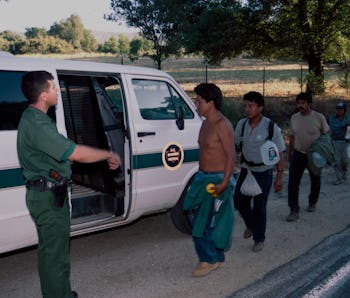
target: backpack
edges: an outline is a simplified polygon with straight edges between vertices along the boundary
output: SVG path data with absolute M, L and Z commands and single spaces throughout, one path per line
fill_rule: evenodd
M 240 142 L 241 160 L 240 160 L 242 165 L 243 161 L 245 163 L 250 167 L 255 166 L 259 166 L 266 165 L 263 163 L 256 163 L 246 160 L 243 154 L 242 147 L 243 147 L 242 140 Z M 273 137 L 274 125 L 275 124 L 274 121 L 270 120 L 268 128 L 268 136 L 265 140 L 265 141 L 269 140 L 271 141 Z M 241 134 L 241 138 L 243 137 L 245 126 L 247 122 L 250 119 L 247 119 L 243 122 L 242 127 Z

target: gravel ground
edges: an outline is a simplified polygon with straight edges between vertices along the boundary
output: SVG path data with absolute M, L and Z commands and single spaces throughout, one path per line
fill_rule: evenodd
M 71 245 L 72 271 L 71 277 L 73 288 L 79 292 L 79 297 L 121 297 L 125 298 L 150 297 L 225 297 L 261 278 L 270 271 L 304 253 L 327 237 L 344 229 L 349 225 L 350 202 L 349 193 L 350 179 L 341 185 L 333 186 L 334 177 L 332 169 L 327 169 L 323 172 L 321 193 L 316 212 L 312 213 L 304 211 L 308 204 L 309 178 L 307 172 L 303 177 L 300 192 L 300 218 L 297 222 L 289 223 L 284 220 L 289 213 L 287 202 L 287 173 L 284 174 L 284 190 L 279 193 L 271 192 L 268 204 L 268 217 L 265 249 L 257 254 L 250 250 L 254 242 L 250 239 L 243 239 L 244 225 L 238 213 L 236 212 L 233 243 L 231 250 L 227 252 L 225 266 L 202 278 L 192 278 L 191 273 L 197 262 L 191 238 L 177 231 L 171 223 L 169 213 L 146 217 L 131 225 L 117 229 L 73 239 Z M 36 266 L 36 248 L 27 251 L 0 258 L 0 297 L 40 297 L 39 282 Z

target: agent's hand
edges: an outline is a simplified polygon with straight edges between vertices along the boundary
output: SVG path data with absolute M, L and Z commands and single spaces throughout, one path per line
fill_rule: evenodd
M 107 159 L 107 161 L 109 165 L 109 169 L 114 170 L 121 166 L 121 160 L 118 154 L 116 153 L 111 152 L 111 156 Z

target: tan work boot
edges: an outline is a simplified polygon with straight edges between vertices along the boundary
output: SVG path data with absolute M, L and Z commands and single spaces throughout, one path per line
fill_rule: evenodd
M 199 263 L 191 274 L 195 277 L 200 277 L 205 276 L 211 272 L 211 271 L 216 269 L 217 267 L 218 269 L 218 263 L 211 264 L 206 262 L 199 262 Z

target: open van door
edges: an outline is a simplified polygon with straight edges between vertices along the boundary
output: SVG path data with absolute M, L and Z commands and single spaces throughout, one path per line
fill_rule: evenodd
M 125 173 L 124 167 L 128 165 L 129 147 L 126 135 L 124 112 L 123 94 L 119 79 L 111 75 L 101 76 L 84 73 L 72 74 L 58 71 L 58 75 L 64 111 L 67 136 L 76 143 L 114 151 L 120 155 L 123 164 L 122 169 L 110 171 L 106 162 L 100 162 L 88 164 L 73 162 L 72 167 L 72 230 L 94 225 L 99 221 L 103 224 L 108 221 L 125 219 L 128 209 L 129 189 L 124 186 L 129 184 L 129 179 Z

